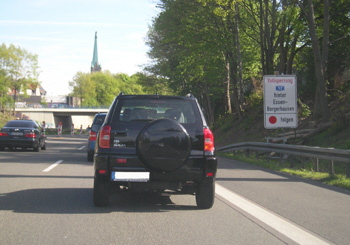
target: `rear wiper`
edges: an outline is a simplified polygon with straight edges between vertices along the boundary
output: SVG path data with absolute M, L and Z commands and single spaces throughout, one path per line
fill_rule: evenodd
M 156 119 L 154 119 L 133 119 L 130 121 L 152 121 Z

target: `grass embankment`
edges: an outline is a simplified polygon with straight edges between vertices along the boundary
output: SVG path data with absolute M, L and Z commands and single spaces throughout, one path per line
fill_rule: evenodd
M 335 174 L 331 175 L 328 173 L 329 161 L 320 161 L 319 166 L 321 172 L 314 172 L 314 163 L 310 162 L 302 163 L 296 159 L 291 160 L 295 166 L 291 167 L 291 163 L 287 160 L 283 161 L 275 159 L 271 159 L 267 156 L 263 158 L 249 157 L 246 156 L 242 153 L 238 153 L 234 154 L 230 153 L 218 153 L 218 155 L 234 159 L 243 162 L 262 167 L 267 168 L 279 172 L 301 177 L 301 178 L 310 179 L 322 182 L 322 183 L 343 188 L 349 190 L 350 190 L 350 178 L 346 178 L 345 173 L 345 164 L 339 164 L 334 166 L 335 170 Z
M 334 174 L 329 175 L 329 169 L 330 161 L 322 160 L 319 161 L 318 172 L 316 172 L 316 166 L 312 159 L 299 159 L 290 155 L 284 162 L 279 159 L 271 159 L 267 155 L 258 157 L 252 154 L 248 157 L 242 152 L 238 152 L 235 154 L 228 154 L 218 153 L 234 159 L 240 161 L 256 165 L 276 171 L 293 175 L 308 179 L 316 180 L 326 184 L 339 187 L 350 190 L 350 178 L 346 178 L 346 163 L 334 162 Z M 214 130 L 216 143 L 216 147 L 243 142 L 266 142 L 265 137 L 274 137 L 282 132 L 282 129 L 269 130 L 264 128 L 263 123 L 263 115 L 262 110 L 258 109 L 247 113 L 243 119 L 239 120 L 232 115 L 222 120 L 216 130 Z M 288 140 L 288 144 L 301 144 L 303 145 L 350 150 L 350 125 L 337 122 L 326 129 L 308 137 Z M 309 128 L 310 121 L 305 120 L 303 121 L 300 120 L 300 127 L 305 128 Z

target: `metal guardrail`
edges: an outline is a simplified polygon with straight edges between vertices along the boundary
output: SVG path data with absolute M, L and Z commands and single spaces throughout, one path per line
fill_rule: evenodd
M 233 144 L 217 148 L 216 150 L 220 152 L 233 152 L 239 150 L 246 150 L 248 155 L 250 150 L 256 151 L 267 152 L 275 152 L 277 153 L 311 158 L 329 160 L 333 162 L 341 162 L 347 164 L 346 175 L 349 179 L 350 175 L 350 150 L 346 150 L 331 148 L 314 147 L 299 145 L 278 144 L 274 143 L 250 142 L 245 142 L 243 143 Z

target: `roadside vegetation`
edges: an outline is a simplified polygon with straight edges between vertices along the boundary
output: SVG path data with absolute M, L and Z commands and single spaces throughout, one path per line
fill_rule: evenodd
M 251 153 L 249 157 L 242 151 L 238 151 L 234 153 L 217 153 L 218 155 L 230 158 L 279 172 L 301 177 L 302 178 L 315 180 L 326 184 L 350 190 L 350 178 L 346 178 L 346 163 L 334 162 L 334 174 L 329 174 L 330 161 L 322 160 L 319 161 L 319 170 L 317 173 L 314 160 L 310 158 L 303 159 L 292 156 L 289 156 L 285 159 L 281 160 L 279 156 L 267 154 L 257 155 Z M 283 136 L 283 129 L 265 129 L 263 123 L 263 110 L 261 105 L 255 108 L 249 108 L 242 119 L 231 115 L 221 119 L 217 122 L 214 133 L 215 133 L 216 147 L 243 142 L 266 142 L 265 136 Z M 350 125 L 345 121 L 333 119 L 337 117 L 333 115 L 331 120 L 327 127 L 322 130 L 317 129 L 312 116 L 302 118 L 299 114 L 299 129 L 284 129 L 285 133 L 307 128 L 314 129 L 316 133 L 288 139 L 287 144 L 299 144 L 318 147 L 331 148 L 350 150 Z M 345 114 L 350 114 L 350 106 L 343 110 Z M 331 106 L 332 115 L 338 112 Z
M 13 113 L 0 112 L 0 128 L 2 128 L 7 121 L 15 119 L 15 117 L 11 114 Z
M 335 170 L 336 174 L 331 175 L 327 172 L 329 161 L 320 161 L 320 168 L 322 172 L 314 172 L 314 163 L 311 161 L 307 161 L 302 164 L 297 159 L 280 161 L 280 159 L 270 159 L 269 155 L 263 158 L 249 157 L 245 156 L 243 152 L 234 154 L 230 153 L 218 153 L 218 155 L 230 158 L 247 163 L 269 169 L 279 172 L 287 174 L 296 176 L 307 179 L 315 180 L 331 186 L 336 186 L 350 191 L 350 178 L 346 178 L 345 172 L 346 164 L 335 164 Z M 293 161 L 293 167 L 291 167 L 291 162 L 289 161 Z

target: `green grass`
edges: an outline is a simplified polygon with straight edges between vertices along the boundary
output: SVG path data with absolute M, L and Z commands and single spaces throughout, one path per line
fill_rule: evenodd
M 308 179 L 316 180 L 329 185 L 340 187 L 345 189 L 350 190 L 350 178 L 345 178 L 347 177 L 343 174 L 336 174 L 332 176 L 331 176 L 327 173 L 317 172 L 306 170 L 283 169 L 282 169 L 281 168 L 281 172 L 287 173 L 289 174 L 298 176 L 303 178 Z
M 333 147 L 339 149 L 350 149 L 350 128 L 349 126 L 341 128 L 340 129 L 338 125 L 333 125 L 333 126 L 309 138 L 305 141 L 305 145 L 315 146 L 326 147 Z
M 333 175 L 329 175 L 328 172 L 315 172 L 313 169 L 313 165 L 311 162 L 305 163 L 303 169 L 300 163 L 295 163 L 293 168 L 290 167 L 290 163 L 286 161 L 282 162 L 279 160 L 272 159 L 270 160 L 253 157 L 248 157 L 241 153 L 236 153 L 235 155 L 231 153 L 220 153 L 219 151 L 218 155 L 226 157 L 258 166 L 270 169 L 275 171 L 284 173 L 300 177 L 306 179 L 310 179 L 318 181 L 328 185 L 335 186 L 349 190 L 350 190 L 350 178 L 346 178 L 345 173 L 343 173 L 345 168 L 342 166 L 335 166 L 335 171 L 340 173 Z M 327 164 L 320 164 L 321 171 L 327 169 L 323 165 Z

